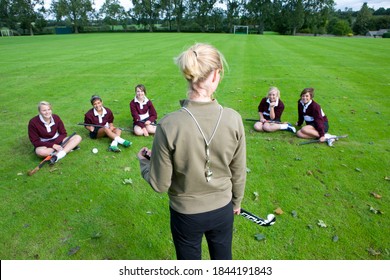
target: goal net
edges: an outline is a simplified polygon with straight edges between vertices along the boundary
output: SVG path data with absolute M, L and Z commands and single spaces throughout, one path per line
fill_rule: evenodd
M 234 25 L 234 34 L 248 34 L 248 28 L 249 30 L 248 26 L 238 25 Z
M 13 31 L 7 28 L 2 28 L 1 31 L 1 35 L 2 37 L 7 36 L 13 36 Z

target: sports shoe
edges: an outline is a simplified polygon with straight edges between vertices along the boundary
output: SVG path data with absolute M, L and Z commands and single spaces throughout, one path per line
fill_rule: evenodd
M 288 124 L 287 131 L 289 131 L 295 134 L 296 132 L 296 128 L 289 123 Z
M 125 140 L 123 144 L 124 147 L 128 147 L 132 145 L 132 142 L 131 142 L 127 140 Z
M 333 134 L 326 133 L 325 136 L 325 138 L 334 138 L 334 140 L 338 141 L 338 139 L 336 135 L 331 135 Z
M 114 152 L 121 152 L 121 150 L 116 146 L 109 146 L 108 150 Z
M 55 155 L 53 155 L 50 160 L 49 163 L 49 165 L 54 165 L 57 161 L 57 156 Z
M 333 146 L 333 144 L 335 141 L 335 139 L 333 138 L 329 138 L 331 139 L 327 139 L 327 142 L 328 146 Z
M 80 146 L 78 145 L 74 147 L 70 152 L 72 152 L 80 149 Z

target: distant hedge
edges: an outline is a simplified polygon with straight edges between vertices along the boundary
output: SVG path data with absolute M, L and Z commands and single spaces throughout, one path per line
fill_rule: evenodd
M 388 33 L 384 33 L 382 36 L 382 38 L 390 38 L 390 32 L 386 32 Z

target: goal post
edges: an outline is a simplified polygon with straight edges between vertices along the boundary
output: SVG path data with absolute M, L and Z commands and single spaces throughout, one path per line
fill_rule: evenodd
M 13 31 L 7 28 L 1 28 L 1 35 L 2 37 L 9 36 L 13 36 Z
M 249 33 L 249 29 L 248 26 L 240 25 L 234 25 L 234 34 L 247 34 Z

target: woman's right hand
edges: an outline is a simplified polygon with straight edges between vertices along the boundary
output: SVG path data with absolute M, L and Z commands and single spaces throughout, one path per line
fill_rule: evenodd
M 147 148 L 148 147 L 144 147 L 142 148 L 141 148 L 137 155 L 137 156 L 139 160 L 147 159 L 149 158 L 145 157 L 145 154 L 150 158 L 152 151 Z

